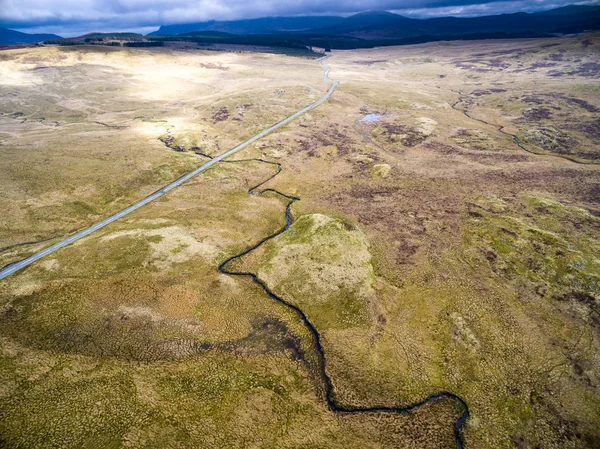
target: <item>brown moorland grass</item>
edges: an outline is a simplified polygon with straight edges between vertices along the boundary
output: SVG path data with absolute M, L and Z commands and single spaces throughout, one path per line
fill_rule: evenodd
M 263 186 L 302 198 L 291 208 L 295 223 L 283 234 L 236 263 L 254 272 L 275 292 L 304 310 L 322 336 L 328 370 L 338 402 L 359 406 L 411 404 L 437 391 L 450 391 L 465 399 L 472 413 L 463 430 L 465 447 L 489 448 L 508 447 L 581 448 L 598 446 L 600 406 L 599 323 L 600 279 L 600 167 L 594 164 L 600 151 L 592 126 L 600 100 L 597 79 L 589 63 L 598 59 L 598 35 L 556 39 L 433 43 L 417 46 L 336 52 L 328 63 L 341 86 L 325 104 L 236 156 L 240 159 L 259 157 L 282 164 L 283 172 Z M 0 436 L 10 445 L 45 447 L 253 447 L 453 447 L 453 424 L 462 411 L 451 401 L 438 401 L 406 416 L 333 414 L 326 409 L 309 333 L 290 310 L 274 302 L 248 280 L 217 273 L 219 263 L 282 227 L 284 204 L 276 194 L 248 195 L 247 189 L 273 174 L 274 166 L 258 162 L 222 163 L 157 202 L 2 282 Z M 104 138 L 130 141 L 132 162 L 148 159 L 153 169 L 164 164 L 171 172 L 204 159 L 195 152 L 224 150 L 282 114 L 319 96 L 325 86 L 315 62 L 275 55 L 245 55 L 164 50 L 117 53 L 43 48 L 18 50 L 18 58 L 47 58 L 34 63 L 63 70 L 75 79 L 93 78 L 78 58 L 97 65 L 103 60 L 147 86 L 136 91 L 147 121 L 136 120 L 147 132 L 141 145 L 132 131 L 97 125 Z M 16 171 L 27 155 L 17 152 L 16 143 L 27 144 L 45 158 L 49 181 L 15 177 L 9 205 L 46 200 L 59 223 L 69 197 L 59 195 L 61 158 L 72 157 L 73 145 L 44 154 L 43 146 L 58 147 L 61 126 L 41 131 L 6 114 L 1 151 L 12 151 L 4 163 Z M 128 121 L 104 120 L 81 105 L 109 111 L 113 92 L 63 92 L 80 133 L 95 121 L 123 127 Z M 57 118 L 57 111 L 30 79 L 39 73 L 11 60 L 11 92 L 30 100 L 31 110 L 8 110 Z M 52 229 L 44 215 L 6 215 L 7 245 L 21 221 L 35 231 L 21 236 L 47 237 Z M 123 154 L 105 155 L 106 176 L 120 183 L 126 178 L 119 159 Z M 84 184 L 102 192 L 102 184 L 82 171 L 65 175 L 74 190 Z M 153 178 L 122 188 L 123 204 L 159 182 Z M 261 96 L 268 89 L 294 92 L 289 103 Z M 101 217 L 110 211 L 89 193 L 85 204 Z M 94 150 L 93 132 L 80 134 L 81 148 Z M 201 87 L 189 87 L 196 70 L 208 73 Z M 387 116 L 373 123 L 356 123 L 369 112 Z M 171 134 L 176 152 L 154 139 Z M 140 73 L 144 64 L 162 67 L 155 75 Z M 518 148 L 509 134 L 515 134 L 532 153 Z M 133 120 L 139 106 L 121 114 Z M 7 262 L 23 255 L 11 249 Z M 96 163 L 92 153 L 80 166 Z M 165 93 L 156 87 L 171 79 Z M 226 87 L 218 77 L 234 79 Z

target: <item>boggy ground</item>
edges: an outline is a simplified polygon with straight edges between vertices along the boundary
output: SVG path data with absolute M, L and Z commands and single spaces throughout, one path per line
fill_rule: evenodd
M 341 86 L 326 104 L 236 156 L 280 162 L 284 171 L 263 186 L 302 198 L 291 207 L 295 223 L 284 233 L 234 263 L 234 269 L 253 271 L 272 291 L 303 310 L 320 334 L 336 401 L 356 407 L 407 405 L 443 390 L 466 400 L 472 414 L 462 430 L 465 448 L 532 447 L 596 447 L 599 443 L 600 204 L 599 145 L 591 130 L 600 104 L 596 69 L 600 41 L 597 34 L 563 39 L 442 43 L 335 53 L 328 63 Z M 0 436 L 7 447 L 456 447 L 452 425 L 464 411 L 452 400 L 440 400 L 407 415 L 370 414 L 352 416 L 327 411 L 310 336 L 293 312 L 272 300 L 247 279 L 219 274 L 217 265 L 283 227 L 284 200 L 276 194 L 248 195 L 248 188 L 273 175 L 275 166 L 256 161 L 220 164 L 155 203 L 2 282 Z M 198 154 L 222 151 L 296 107 L 310 103 L 327 88 L 314 61 L 276 56 L 146 50 L 119 56 L 122 70 L 137 72 L 139 57 L 171 66 L 182 58 L 212 75 L 205 88 L 221 85 L 218 78 L 239 73 L 243 87 L 282 77 L 281 85 L 309 86 L 283 106 L 258 92 L 217 92 L 209 100 L 190 90 L 188 78 L 167 84 L 163 77 L 143 95 L 159 95 L 158 84 L 183 93 L 180 102 L 205 105 L 183 121 L 173 118 L 177 104 L 161 96 L 141 104 L 142 115 L 165 121 L 129 138 L 138 145 L 136 152 L 110 145 L 115 155 L 101 159 L 115 183 L 126 178 L 118 157 L 138 157 L 173 168 L 207 160 Z M 54 131 L 37 136 L 15 126 L 14 110 L 5 133 L 2 150 L 13 151 L 4 163 L 14 171 L 25 155 L 10 147 L 22 141 L 41 152 L 41 143 L 58 138 Z M 82 70 L 77 58 L 90 58 L 88 50 L 43 49 L 4 53 L 21 58 L 55 53 L 74 59 L 69 71 Z M 48 154 L 38 170 L 59 173 L 61 157 L 73 157 L 69 146 Z M 12 193 L 37 198 L 57 189 L 55 180 L 30 193 L 25 173 Z M 35 239 L 52 237 L 45 218 L 26 216 Z M 143 196 L 143 188 L 124 188 L 124 202 Z M 113 93 L 97 91 L 99 109 L 109 107 Z M 102 185 L 82 171 L 70 183 Z M 358 122 L 368 112 L 386 116 L 375 123 Z M 92 135 L 81 134 L 81 149 L 94 149 Z M 113 139 L 125 130 L 103 127 L 104 138 Z M 6 224 L 8 244 L 21 243 L 10 230 L 21 226 Z M 276 99 L 293 88 L 268 85 Z M 67 98 L 90 101 L 88 91 Z M 5 199 L 11 206 L 25 201 L 16 196 Z M 55 195 L 55 211 L 68 200 Z M 516 134 L 528 153 L 515 145 L 511 134 Z M 30 101 L 44 98 L 38 86 Z M 9 249 L 6 261 L 22 257 Z M 3 220 L 22 221 L 7 211 Z M 91 165 L 101 158 L 94 153 L 87 156 Z M 259 113 L 248 106 L 263 101 Z M 143 183 L 150 192 L 157 181 Z

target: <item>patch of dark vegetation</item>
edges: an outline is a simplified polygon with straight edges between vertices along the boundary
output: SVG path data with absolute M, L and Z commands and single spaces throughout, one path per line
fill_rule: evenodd
M 153 362 L 163 360 L 175 360 L 187 357 L 207 348 L 205 348 L 191 337 L 171 338 L 161 339 L 157 337 L 157 330 L 176 329 L 181 326 L 194 326 L 198 324 L 190 321 L 183 323 L 168 320 L 160 321 L 154 320 L 143 311 L 139 313 L 127 310 L 117 311 L 85 322 L 73 315 L 67 316 L 50 327 L 33 319 L 31 314 L 35 314 L 30 298 L 26 298 L 13 304 L 13 312 L 7 315 L 6 331 L 18 341 L 22 340 L 20 333 L 23 326 L 27 327 L 30 336 L 24 344 L 35 349 L 56 351 L 64 353 L 81 354 L 97 357 L 108 357 L 141 362 Z M 61 305 L 54 302 L 46 305 L 52 309 L 60 309 Z
M 218 70 L 225 71 L 229 70 L 229 67 L 225 66 L 224 66 L 220 63 L 214 63 L 210 62 L 208 63 L 198 63 L 199 67 L 209 69 L 213 69 Z
M 531 93 L 533 94 L 528 94 L 521 97 L 510 97 L 509 100 L 518 100 L 525 103 L 540 105 L 544 104 L 547 105 L 553 105 L 552 107 L 557 110 L 562 109 L 554 104 L 561 101 L 577 106 L 588 112 L 594 112 L 592 113 L 600 112 L 600 108 L 584 100 L 572 97 L 569 97 L 560 93 Z
M 471 56 L 479 58 L 485 57 L 498 56 L 512 55 L 514 51 L 515 50 L 497 50 L 492 52 L 484 53 L 476 53 Z
M 214 157 L 209 154 L 205 153 L 202 148 L 196 146 L 192 146 L 190 149 L 190 151 L 200 156 L 207 157 L 205 158 L 211 159 Z
M 472 55 L 475 57 L 484 57 L 505 56 L 517 59 L 527 55 L 536 54 L 541 50 L 532 48 L 528 49 L 523 49 L 519 48 L 517 49 L 497 50 L 486 53 L 480 53 Z M 552 43 L 548 45 L 553 45 Z
M 586 48 L 594 44 L 593 43 L 593 42 L 587 39 L 586 39 L 581 42 L 581 46 L 584 48 Z
M 516 163 L 519 162 L 530 162 L 534 160 L 531 156 L 524 154 L 515 154 L 499 152 L 495 152 L 485 151 L 486 152 L 474 153 L 465 153 L 464 156 L 473 161 L 485 165 L 496 165 L 500 162 Z
M 536 95 L 530 94 L 532 95 L 527 95 L 523 96 L 520 100 L 525 103 L 536 104 L 538 105 L 543 104 L 548 104 L 549 100 L 538 95 Z M 514 99 L 518 97 L 512 97 L 509 99 Z
M 229 112 L 227 106 L 219 108 L 213 112 L 212 117 L 213 123 L 221 122 L 227 120 L 229 117 Z
M 529 143 L 533 143 L 547 151 L 562 154 L 571 154 L 572 150 L 576 147 L 578 143 L 576 139 L 566 133 L 550 127 L 539 127 L 524 133 L 524 142 Z
M 15 55 L 8 53 L 0 53 L 0 61 L 6 61 L 13 60 L 17 57 Z M 0 51 L 7 50 L 11 50 L 21 48 L 25 48 L 28 46 L 20 46 L 14 45 L 16 46 L 8 45 L 0 45 Z
M 454 142 L 462 148 L 477 151 L 496 151 L 493 146 L 490 145 L 488 135 L 484 133 L 469 129 L 459 129 L 451 138 Z
M 594 120 L 578 122 L 574 123 L 567 123 L 563 125 L 563 129 L 572 130 L 579 132 L 591 140 L 596 142 L 600 142 L 600 118 Z
M 532 64 L 531 64 L 528 69 L 531 70 L 535 70 L 539 68 L 548 68 L 557 66 L 558 65 L 554 62 L 536 62 Z
M 557 62 L 536 62 L 527 67 L 523 67 L 516 69 L 511 72 L 515 73 L 530 72 L 534 72 L 538 69 L 545 68 L 549 68 L 557 66 Z
M 381 116 L 385 116 L 389 115 L 389 113 L 380 111 L 381 110 L 375 110 L 371 109 L 366 106 L 362 106 L 359 110 L 360 114 L 367 115 L 371 114 Z
M 112 358 L 145 363 L 183 359 L 209 350 L 235 353 L 244 356 L 268 354 L 288 358 L 295 361 L 304 361 L 305 356 L 300 337 L 293 334 L 285 323 L 273 318 L 267 318 L 255 324 L 252 331 L 245 337 L 225 343 L 207 343 L 200 341 L 198 331 L 202 324 L 192 319 L 170 319 L 162 317 L 151 309 L 145 307 L 125 308 L 103 313 L 91 319 L 83 319 L 72 314 L 61 319 L 59 324 L 49 326 L 40 323 L 34 319 L 35 309 L 29 298 L 18 301 L 4 311 L 2 318 L 5 322 L 7 332 L 20 342 L 21 329 L 26 328 L 32 331 L 33 338 L 28 338 L 26 345 L 37 349 L 106 358 Z M 61 305 L 52 301 L 48 306 L 58 312 Z
M 600 108 L 599 108 L 592 104 L 584 100 L 576 98 L 571 97 L 567 97 L 565 98 L 569 103 L 574 104 L 589 112 L 595 113 L 600 112 Z
M 577 169 L 561 168 L 551 168 L 541 171 L 533 171 L 528 167 L 515 166 L 511 170 L 493 171 L 478 173 L 478 182 L 492 183 L 496 185 L 502 185 L 506 195 L 518 195 L 526 190 L 543 190 L 553 195 L 568 196 L 579 204 L 585 204 L 588 211 L 592 214 L 600 217 L 600 212 L 598 208 L 600 195 L 600 185 L 597 172 L 593 170 L 585 171 Z M 474 203 L 472 207 L 480 207 Z
M 454 64 L 458 68 L 475 72 L 484 73 L 482 72 L 501 71 L 507 69 L 511 66 L 510 63 L 498 58 L 494 59 L 478 59 L 470 58 L 472 59 L 467 59 L 455 61 Z
M 129 128 L 127 127 L 129 126 L 119 125 L 111 125 L 101 122 L 95 121 L 94 123 L 111 129 L 115 129 L 120 130 Z
M 521 138 L 504 130 L 505 126 L 498 126 L 481 119 L 475 118 L 468 113 L 468 107 L 473 104 L 473 100 L 462 97 L 451 107 L 458 111 L 457 104 L 463 103 L 462 113 L 472 119 L 490 126 L 494 126 L 502 133 L 512 137 L 514 142 L 519 148 L 532 154 L 539 154 L 534 150 L 522 145 L 528 142 L 532 142 L 549 152 L 554 156 L 564 158 L 578 164 L 596 164 L 595 160 L 597 157 L 595 153 L 583 152 L 584 156 L 582 159 L 578 154 L 573 153 L 574 148 L 579 144 L 577 140 L 568 134 L 549 126 L 530 129 L 524 132 L 524 137 Z M 559 98 L 564 98 L 564 95 L 558 94 L 552 94 L 550 95 Z M 523 123 L 523 119 L 515 119 L 514 124 Z M 551 106 L 556 110 L 563 110 L 558 106 Z M 508 99 L 514 99 L 518 97 L 511 97 Z M 564 113 L 560 116 L 567 116 Z
M 591 78 L 600 78 L 600 63 L 592 62 L 588 62 L 580 65 L 574 70 L 568 71 L 550 71 L 547 76 L 556 77 L 560 77 L 566 75 L 575 76 L 579 76 Z
M 244 356 L 249 356 L 265 354 L 271 354 L 284 356 L 294 361 L 301 361 L 305 362 L 305 354 L 302 344 L 301 338 L 293 334 L 286 323 L 274 318 L 268 318 L 264 320 L 253 324 L 253 329 L 249 335 L 241 339 L 213 346 L 222 351 L 229 351 Z
M 198 155 L 211 159 L 213 157 L 210 155 L 205 153 L 200 147 L 196 146 L 191 146 L 189 149 L 181 145 L 174 144 L 176 139 L 173 135 L 164 135 L 166 136 L 161 136 L 158 140 L 164 143 L 166 147 L 172 150 L 177 152 L 181 152 L 190 151 Z
M 526 439 L 522 436 L 520 435 L 516 435 L 512 434 L 514 435 L 510 435 L 510 439 L 513 446 L 518 449 L 525 449 L 529 447 L 530 447 L 530 445 Z
M 89 44 L 83 41 L 78 41 L 67 39 L 62 39 L 60 40 L 48 40 L 44 41 L 44 44 L 49 45 L 70 46 L 84 45 L 88 45 Z
M 482 210 L 490 214 L 500 214 L 500 212 L 496 211 L 495 210 L 491 208 L 487 208 L 479 204 L 471 202 L 466 202 L 465 205 L 467 207 L 467 211 L 470 215 L 472 211 L 473 212 L 479 216 L 483 216 L 476 210 Z
M 470 93 L 471 96 L 479 97 L 480 96 L 490 95 L 494 93 L 502 93 L 507 91 L 505 89 L 497 88 L 491 88 L 489 89 L 484 89 L 476 90 Z
M 537 121 L 550 119 L 552 115 L 548 109 L 543 107 L 537 108 L 531 108 L 527 110 L 522 113 L 523 118 L 527 121 Z
M 564 60 L 564 53 L 560 53 L 560 52 L 558 53 L 553 53 L 548 55 L 548 59 L 555 62 L 560 62 Z
M 389 61 L 385 59 L 380 59 L 382 60 L 364 60 L 354 61 L 355 64 L 370 66 L 379 63 L 384 63 Z
M 176 145 L 174 144 L 175 140 L 176 140 L 174 136 L 170 135 L 165 135 L 158 138 L 159 141 L 163 142 L 166 146 L 174 151 L 178 152 L 182 152 L 186 151 L 186 149 L 180 145 Z
M 367 154 L 361 154 L 361 156 L 365 156 L 367 159 L 363 159 L 354 157 L 350 157 L 346 159 L 353 167 L 354 171 L 359 174 L 364 175 L 368 175 L 373 167 L 373 164 L 381 161 L 379 154 L 375 152 L 372 152 Z
M 590 161 L 599 161 L 600 159 L 600 154 L 596 152 L 585 152 L 579 151 L 581 152 L 576 152 L 575 155 L 581 159 L 587 160 Z
M 161 41 L 147 41 L 145 42 L 123 42 L 122 45 L 126 47 L 141 48 L 162 47 L 163 47 L 165 43 Z M 110 43 L 115 46 L 119 46 L 121 44 L 117 42 L 113 43 Z
M 565 294 L 556 296 L 553 298 L 559 301 L 574 301 L 578 303 L 584 304 L 591 307 L 596 307 L 597 309 L 600 305 L 592 295 L 586 292 L 578 291 L 572 291 Z
M 566 72 L 555 70 L 553 70 L 549 72 L 548 71 L 547 76 L 548 76 L 556 78 L 559 78 L 567 74 L 566 73 Z
M 541 49 L 546 47 L 542 47 L 535 49 L 519 49 L 499 50 L 486 53 L 478 53 L 467 59 L 458 59 L 452 62 L 456 67 L 475 72 L 486 72 L 507 70 L 511 67 L 517 67 L 512 70 L 513 73 L 526 72 L 534 72 L 538 69 L 554 67 L 558 61 L 562 61 L 561 57 L 557 56 L 552 56 L 548 58 L 552 62 L 543 62 L 539 61 L 531 63 L 529 66 L 523 68 L 524 62 L 517 61 L 524 57 L 540 53 Z M 557 53 L 553 53 L 553 55 L 561 55 L 563 51 L 559 50 Z
M 164 135 L 166 136 L 162 136 L 157 140 L 159 140 L 165 144 L 166 146 L 170 147 L 173 143 L 175 141 L 175 137 L 171 135 Z
M 591 77 L 596 78 L 600 77 L 600 63 L 594 62 L 589 62 L 580 65 L 575 71 L 569 72 L 570 75 L 576 75 L 586 77 Z
M 495 263 L 498 257 L 498 255 L 491 249 L 484 249 L 483 251 L 485 255 L 487 261 L 491 263 L 491 264 Z
M 413 147 L 420 144 L 426 140 L 429 136 L 418 130 L 402 124 L 387 123 L 383 123 L 379 126 L 385 130 L 381 135 L 385 136 L 390 143 L 394 143 L 398 141 L 403 145 L 409 147 Z
M 443 241 L 429 238 L 432 223 L 435 223 L 435 228 L 445 230 L 451 235 L 459 235 L 462 221 L 460 212 L 457 208 L 449 206 L 455 202 L 441 189 L 423 184 L 417 184 L 402 188 L 390 185 L 373 185 L 371 180 L 354 184 L 346 190 L 337 192 L 327 198 L 327 207 L 332 207 L 350 217 L 358 223 L 377 230 L 386 236 L 386 243 L 394 242 L 394 246 L 390 249 L 388 262 L 390 267 L 395 267 L 389 276 L 398 276 L 398 269 L 406 269 L 414 263 L 414 259 L 424 245 L 434 251 L 441 250 L 438 246 Z M 448 240 L 444 240 L 444 245 L 448 245 Z
M 232 120 L 237 121 L 243 121 L 245 111 L 250 108 L 254 105 L 251 103 L 245 103 L 247 104 L 237 105 L 235 109 L 235 114 L 232 119 Z
M 556 47 L 562 45 L 559 43 L 549 43 L 547 44 L 541 45 L 540 48 L 549 48 Z
M 578 442 L 577 445 L 583 445 L 580 447 L 599 447 L 596 443 L 600 443 L 600 436 L 584 431 L 579 423 L 564 416 L 564 412 L 555 405 L 555 398 L 551 397 L 552 392 L 546 389 L 543 393 L 541 392 L 532 391 L 530 397 L 530 402 L 535 412 L 539 412 L 542 408 L 549 416 L 552 421 L 550 425 L 561 435 L 561 439 L 571 442 Z M 527 443 L 524 447 L 531 447 Z
M 356 162 L 353 158 L 357 149 L 354 140 L 350 137 L 352 133 L 349 127 L 345 126 L 341 127 L 330 127 L 322 129 L 320 133 L 307 133 L 302 140 L 294 142 L 295 147 L 294 151 L 299 151 L 306 154 L 310 157 L 322 157 L 318 150 L 320 147 L 329 146 L 335 146 L 337 149 L 337 155 L 346 159 L 352 163 Z M 376 160 L 380 159 L 379 155 L 374 154 L 368 156 Z
M 437 141 L 431 141 L 424 144 L 423 147 L 424 149 L 445 155 L 454 155 L 463 154 L 463 151 L 457 148 L 447 144 Z
M 15 244 L 0 248 L 0 253 L 2 253 L 19 247 L 37 244 L 45 242 L 52 240 L 57 237 L 49 237 L 51 238 L 47 238 L 39 240 L 26 242 Z
M 410 241 L 406 240 L 402 240 L 399 245 L 397 250 L 396 257 L 396 262 L 400 265 L 406 265 L 412 263 L 412 259 L 420 248 L 420 245 Z
M 503 227 L 501 227 L 500 230 L 501 232 L 510 236 L 514 238 L 518 238 L 518 234 L 510 230 Z

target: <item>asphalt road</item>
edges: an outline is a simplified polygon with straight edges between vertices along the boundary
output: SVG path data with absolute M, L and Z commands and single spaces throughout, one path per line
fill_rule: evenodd
M 326 57 L 319 60 L 319 64 L 326 69 L 323 76 L 326 80 L 333 82 L 331 86 L 322 98 L 274 125 L 264 130 L 250 139 L 230 150 L 214 158 L 151 195 L 119 212 L 73 235 L 38 252 L 27 258 L 9 265 L 0 270 L 0 280 L 5 278 L 44 257 L 70 244 L 79 240 L 104 227 L 168 193 L 171 190 L 181 185 L 190 179 L 214 165 L 238 152 L 253 143 L 281 127 L 289 123 L 303 114 L 317 107 L 327 100 L 333 94 L 339 83 L 329 78 L 330 68 L 323 65 L 323 62 L 328 58 Z

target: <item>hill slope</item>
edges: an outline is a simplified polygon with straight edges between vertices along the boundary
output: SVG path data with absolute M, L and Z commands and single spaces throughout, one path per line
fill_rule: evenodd
M 9 29 L 0 27 L 0 44 L 6 45 L 29 44 L 51 39 L 60 39 L 63 37 L 53 34 L 32 34 L 24 33 Z
M 197 23 L 161 26 L 157 31 L 148 34 L 149 36 L 156 35 L 177 35 L 200 31 L 213 31 L 224 32 L 234 34 L 274 34 L 303 31 L 332 26 L 344 20 L 342 17 L 328 16 L 304 16 L 300 17 L 270 17 L 254 19 L 230 21 L 210 21 Z
M 600 29 L 600 6 L 572 6 L 536 13 L 519 13 L 467 18 L 444 17 L 421 20 L 408 18 L 390 13 L 377 11 L 359 14 L 349 17 L 332 27 L 325 27 L 315 31 L 324 34 L 331 34 L 351 36 L 366 39 L 397 38 L 404 38 L 425 35 L 463 35 L 477 33 L 522 33 L 527 32 L 532 34 L 565 33 L 574 33 L 590 30 Z

